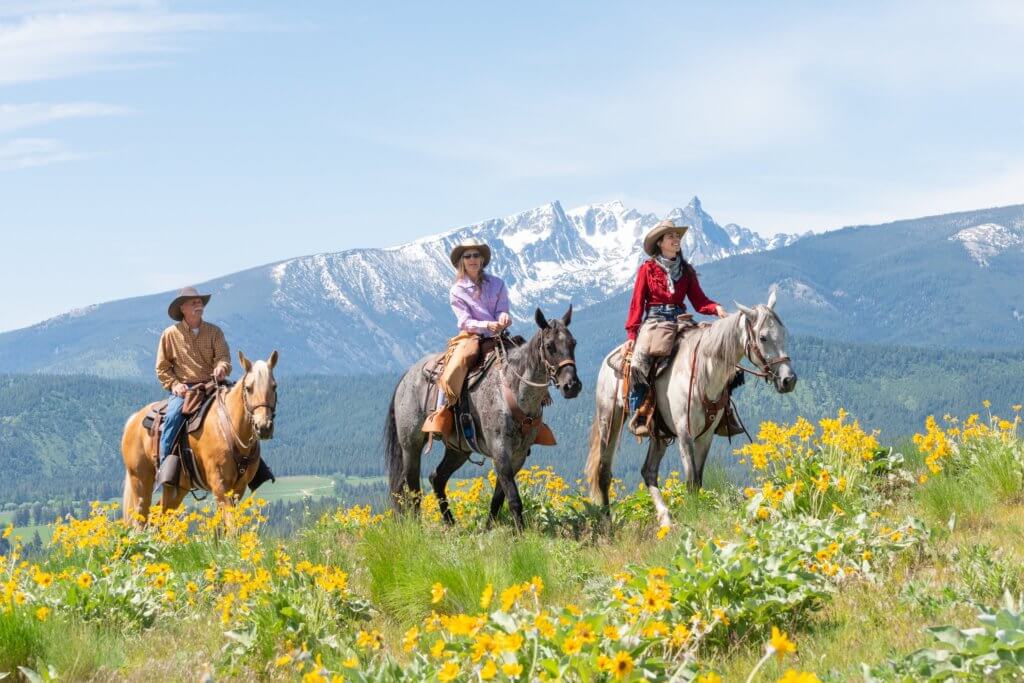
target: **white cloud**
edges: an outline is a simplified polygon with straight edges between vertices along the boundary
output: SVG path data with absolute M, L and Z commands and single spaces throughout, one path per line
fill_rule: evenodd
M 127 108 L 90 102 L 52 104 L 40 103 L 16 104 L 0 104 L 0 134 L 57 121 L 74 118 L 122 115 L 131 112 Z
M 37 167 L 58 163 L 77 160 L 84 157 L 69 150 L 58 140 L 39 138 L 21 138 L 7 141 L 0 141 L 0 171 L 5 171 Z
M 85 7 L 96 6 L 89 11 L 61 12 L 22 15 L 11 21 L 0 22 L 0 85 L 67 77 L 122 65 L 129 57 L 170 51 L 175 48 L 175 40 L 184 34 L 223 28 L 228 20 L 224 17 L 208 14 L 171 12 L 143 3 L 87 3 Z

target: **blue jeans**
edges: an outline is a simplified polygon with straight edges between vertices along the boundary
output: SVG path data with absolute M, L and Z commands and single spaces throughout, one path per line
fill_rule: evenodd
M 159 454 L 158 463 L 162 463 L 164 458 L 172 449 L 179 432 L 185 421 L 185 417 L 182 412 L 184 398 L 171 393 L 169 398 L 163 424 L 159 447 Z
M 677 316 L 685 312 L 685 308 L 675 305 L 668 304 L 653 306 L 648 308 L 646 320 L 656 319 L 664 321 L 675 321 Z M 629 408 L 630 412 L 635 412 L 642 403 L 646 395 L 648 388 L 646 383 L 635 381 L 635 377 L 630 386 L 628 398 Z

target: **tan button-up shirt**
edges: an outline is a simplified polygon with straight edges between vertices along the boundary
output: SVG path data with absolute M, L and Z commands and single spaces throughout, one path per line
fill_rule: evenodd
M 225 337 L 221 329 L 215 325 L 205 322 L 200 323 L 198 334 L 192 332 L 187 323 L 182 321 L 165 329 L 161 336 L 156 357 L 156 374 L 162 386 L 169 391 L 175 383 L 193 384 L 206 382 L 212 379 L 214 371 L 218 366 L 223 366 L 226 376 L 231 373 L 230 353 Z

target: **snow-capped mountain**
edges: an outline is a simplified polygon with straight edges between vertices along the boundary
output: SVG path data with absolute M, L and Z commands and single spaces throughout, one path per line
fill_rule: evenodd
M 517 215 L 482 222 L 386 249 L 359 249 L 300 257 L 230 275 L 197 286 L 214 294 L 207 316 L 223 326 L 233 344 L 257 355 L 274 346 L 282 350 L 283 367 L 295 372 L 360 372 L 402 368 L 427 351 L 439 348 L 454 329 L 446 295 L 454 274 L 447 254 L 460 241 L 473 236 L 491 245 L 493 256 L 490 270 L 507 281 L 514 318 L 527 319 L 536 305 L 558 315 L 571 301 L 578 309 L 599 302 L 630 287 L 642 256 L 641 239 L 660 217 L 628 208 L 618 201 L 580 207 L 566 212 L 557 201 Z M 150 375 L 157 336 L 167 322 L 162 316 L 169 293 L 91 306 L 0 337 L 0 371 L 86 372 L 118 376 Z M 695 196 L 686 207 L 673 209 L 666 217 L 691 227 L 684 239 L 684 253 L 695 265 L 787 244 L 799 238 L 787 235 L 768 240 L 734 223 L 723 228 L 710 217 Z
M 956 241 L 960 242 L 973 261 L 982 267 L 989 267 L 991 259 L 999 254 L 1008 250 L 1024 250 L 1024 223 L 1013 224 L 1009 227 L 995 223 L 986 223 L 981 225 L 966 228 L 949 237 L 949 241 Z

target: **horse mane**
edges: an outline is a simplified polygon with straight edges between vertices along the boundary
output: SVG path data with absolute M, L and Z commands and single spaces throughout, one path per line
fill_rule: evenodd
M 543 329 L 538 328 L 534 335 L 525 344 L 508 351 L 508 362 L 514 372 L 511 377 L 507 377 L 510 387 L 513 391 L 517 390 L 520 383 L 519 376 L 530 378 L 527 373 L 531 371 L 531 361 L 540 356 L 539 349 L 543 341 Z M 557 321 L 550 321 L 549 325 L 554 325 Z
M 698 388 L 707 387 L 712 369 L 733 364 L 737 346 L 742 345 L 742 326 L 743 316 L 739 311 L 723 319 L 716 320 L 708 327 L 695 334 L 685 337 L 679 351 L 688 369 L 694 346 L 699 342 L 696 384 Z

